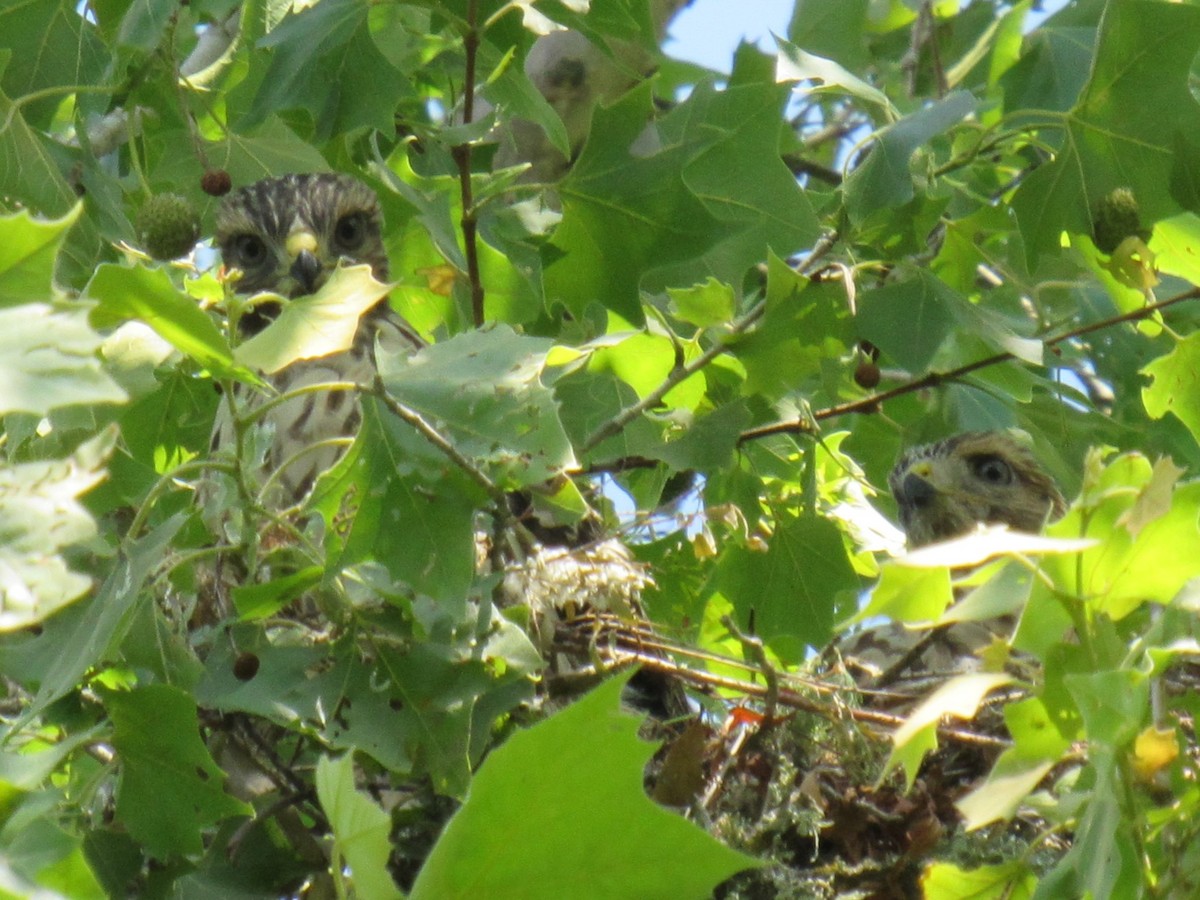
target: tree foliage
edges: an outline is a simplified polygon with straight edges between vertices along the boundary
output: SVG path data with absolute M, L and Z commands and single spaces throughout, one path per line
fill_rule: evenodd
M 1043 831 L 1004 860 L 938 857 L 919 870 L 926 896 L 1185 896 L 1196 890 L 1200 823 L 1193 727 L 1197 699 L 1169 676 L 1195 662 L 1200 499 L 1200 304 L 1200 107 L 1195 94 L 1200 7 L 1162 0 L 1076 0 L 1044 19 L 1030 1 L 798 0 L 788 34 L 770 49 L 741 46 L 724 74 L 671 60 L 658 46 L 665 5 L 638 0 L 571 2 L 281 0 L 48 0 L 0 8 L 0 586 L 0 670 L 4 679 L 0 853 L 7 891 L 76 897 L 187 894 L 397 897 L 397 878 L 417 896 L 704 896 L 736 871 L 780 858 L 728 828 L 711 835 L 645 799 L 641 774 L 649 752 L 617 705 L 617 681 L 524 732 L 546 661 L 531 609 L 499 603 L 501 575 L 479 561 L 482 531 L 502 546 L 510 492 L 525 489 L 548 522 L 576 525 L 595 504 L 654 578 L 642 597 L 650 620 L 682 647 L 714 655 L 696 671 L 788 677 L 834 636 L 876 584 L 869 614 L 912 623 L 1019 614 L 1014 648 L 1034 664 L 1003 716 L 1011 741 L 959 807 L 968 829 L 993 828 L 1032 808 Z M 330 169 L 354 173 L 378 191 L 385 213 L 392 303 L 432 345 L 416 357 L 382 357 L 380 383 L 364 387 L 363 430 L 301 508 L 274 513 L 247 493 L 205 494 L 214 474 L 252 467 L 259 448 L 247 423 L 236 459 L 208 449 L 216 409 L 313 347 L 380 289 L 351 267 L 257 343 L 236 338 L 240 301 L 207 248 L 168 264 L 143 253 L 137 214 L 151 194 L 187 197 L 211 235 L 219 171 L 239 187 L 273 174 Z M 1003 534 L 932 558 L 899 560 L 885 476 L 902 448 L 965 429 L 1021 428 L 1074 505 L 1040 542 Z M 895 736 L 886 765 L 911 785 L 948 714 L 969 717 L 1001 675 L 949 682 Z M 549 93 L 537 50 L 564 27 L 589 47 Z M 216 617 L 206 599 L 234 571 L 233 608 Z M 1047 863 L 1034 851 L 1053 836 L 1063 849 Z M 1097 223 L 1133 221 L 1116 239 Z M 445 813 L 466 800 L 434 846 Z M 964 578 L 957 564 L 991 560 Z

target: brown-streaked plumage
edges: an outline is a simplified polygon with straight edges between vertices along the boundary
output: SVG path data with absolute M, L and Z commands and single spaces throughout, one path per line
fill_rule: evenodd
M 379 281 L 388 280 L 388 262 L 382 236 L 382 217 L 378 199 L 370 188 L 351 176 L 333 173 L 287 175 L 263 180 L 228 195 L 217 212 L 215 239 L 227 270 L 241 271 L 236 290 L 247 295 L 267 290 L 292 299 L 317 292 L 339 264 L 368 264 Z M 347 438 L 352 438 L 361 423 L 361 407 L 354 392 L 334 390 L 304 393 L 273 407 L 262 420 L 273 431 L 259 481 L 272 484 L 262 500 L 273 507 L 293 503 L 306 496 L 318 475 L 338 460 Z M 280 395 L 314 384 L 333 382 L 371 383 L 376 373 L 374 350 L 377 338 L 390 350 L 413 353 L 422 343 L 383 299 L 361 316 L 352 347 L 342 352 L 291 364 L 268 379 Z M 280 313 L 279 303 L 261 303 L 242 317 L 239 325 L 244 337 L 261 331 Z M 235 438 L 227 404 L 223 404 L 213 434 L 213 451 L 231 448 Z M 248 400 L 253 407 L 268 398 L 261 394 Z
M 1050 520 L 1062 516 L 1067 506 L 1056 484 L 1039 463 L 1019 431 L 964 432 L 938 442 L 911 448 L 902 454 L 888 478 L 910 549 L 964 535 L 980 525 L 1005 525 L 1015 530 L 1036 533 Z M 838 642 L 836 649 L 861 686 L 893 692 L 876 697 L 875 706 L 903 705 L 898 698 L 920 693 L 957 673 L 973 670 L 981 664 L 977 654 L 1015 625 L 1011 616 L 989 621 L 965 621 L 923 632 L 892 623 L 868 628 Z
M 979 524 L 1004 524 L 1015 530 L 1037 533 L 1049 519 L 1060 517 L 1067 507 L 1060 491 L 1018 434 L 1006 431 L 965 432 L 935 443 L 912 448 L 901 456 L 889 477 L 889 485 L 898 505 L 900 518 L 910 549 L 964 534 Z

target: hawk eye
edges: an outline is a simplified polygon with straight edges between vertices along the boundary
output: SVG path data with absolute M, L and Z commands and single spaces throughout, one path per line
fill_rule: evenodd
M 990 455 L 982 455 L 970 459 L 970 466 L 976 477 L 987 483 L 995 485 L 1009 485 L 1013 480 L 1014 474 L 1010 465 L 998 456 Z
M 334 235 L 335 241 L 340 249 L 351 251 L 358 249 L 366 239 L 367 223 L 366 217 L 360 213 L 353 213 L 341 217 L 335 224 Z
M 252 269 L 257 267 L 265 261 L 267 256 L 267 248 L 262 239 L 255 234 L 243 233 L 234 237 L 229 245 L 232 258 L 229 262 L 243 269 Z

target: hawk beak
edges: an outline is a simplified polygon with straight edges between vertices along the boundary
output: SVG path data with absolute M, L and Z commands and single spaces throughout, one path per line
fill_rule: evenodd
M 289 273 L 301 287 L 303 295 L 314 293 L 319 286 L 320 277 L 323 271 L 323 267 L 315 252 L 318 248 L 316 237 L 307 231 L 296 231 L 289 235 L 286 244 L 287 252 L 294 259 Z
M 917 508 L 925 507 L 936 497 L 937 491 L 930 479 L 932 475 L 932 467 L 927 463 L 921 463 L 912 467 L 901 483 L 901 488 L 903 495 L 903 502 Z

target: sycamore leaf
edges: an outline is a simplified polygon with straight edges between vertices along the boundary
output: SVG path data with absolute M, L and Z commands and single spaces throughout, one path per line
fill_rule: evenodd
M 729 547 L 720 561 L 717 577 L 720 592 L 733 603 L 738 621 L 744 624 L 753 619 L 756 631 L 783 660 L 793 663 L 803 659 L 805 646 L 822 646 L 829 640 L 840 606 L 857 593 L 860 583 L 849 560 L 840 532 L 830 520 L 814 516 L 780 516 L 765 553 L 740 546 Z
M 318 798 L 327 815 L 334 839 L 334 863 L 341 861 L 348 865 L 354 896 L 368 900 L 391 900 L 403 897 L 388 872 L 387 864 L 391 848 L 390 837 L 391 817 L 365 794 L 354 790 L 355 769 L 352 752 L 336 759 L 323 755 L 317 764 L 315 783 Z
M 881 566 L 880 576 L 865 607 L 845 623 L 843 627 L 878 616 L 884 615 L 897 622 L 930 622 L 939 618 L 952 601 L 951 582 L 948 567 L 917 567 L 901 565 L 896 561 L 887 561 Z
M 1200 42 L 1200 9 L 1186 4 L 1126 1 L 1106 4 L 1088 80 L 1075 105 L 1064 115 L 1065 141 L 1053 161 L 1034 170 L 1022 183 L 1012 202 L 1029 259 L 1058 248 L 1061 231 L 1089 234 L 1099 205 L 1110 191 L 1124 186 L 1133 190 L 1147 223 L 1178 213 L 1182 199 L 1173 196 L 1177 183 L 1185 179 L 1192 154 L 1180 152 L 1182 146 L 1200 141 L 1200 108 L 1190 90 L 1190 70 Z
M 835 61 L 804 51 L 790 42 L 777 37 L 776 41 L 781 50 L 777 58 L 776 77 L 780 82 L 817 81 L 821 86 L 810 90 L 814 93 L 838 90 L 860 98 L 877 107 L 891 120 L 899 119 L 899 114 L 885 94 L 855 76 Z
M 987 865 L 968 870 L 951 863 L 935 863 L 928 866 L 921 876 L 922 897 L 926 900 L 1028 900 L 1033 896 L 1037 883 L 1037 877 L 1027 864 L 1021 861 L 1011 861 L 995 865 Z
M 1028 759 L 1006 754 L 1000 757 L 983 784 L 954 804 L 963 817 L 966 830 L 974 830 L 996 821 L 1010 819 L 1017 811 L 1021 804 L 1053 767 L 1058 760 Z
M 0 468 L 0 632 L 32 626 L 79 597 L 91 587 L 91 579 L 70 570 L 60 552 L 63 548 L 85 541 L 96 533 L 96 523 L 77 498 L 104 479 L 104 465 L 116 442 L 116 431 L 110 429 L 83 445 L 68 459 L 19 463 Z
M 88 324 L 87 311 L 80 309 L 57 311 L 43 303 L 0 309 L 0 413 L 23 411 L 41 415 L 59 407 L 105 403 L 123 403 L 127 398 L 125 393 L 102 368 L 98 353 L 103 340 Z
M 116 817 L 158 859 L 202 852 L 202 830 L 228 817 L 253 815 L 253 809 L 223 791 L 224 773 L 217 766 L 200 737 L 200 729 L 195 700 L 182 689 L 164 684 L 150 684 L 127 692 L 97 688 L 114 726 L 113 743 L 122 770 L 116 798 Z
M 1152 378 L 1152 384 L 1142 388 L 1142 398 L 1147 414 L 1156 419 L 1161 418 L 1169 412 L 1179 418 L 1196 439 L 1200 441 L 1200 332 L 1193 332 L 1177 342 L 1172 351 L 1149 364 L 1141 371 Z
M 216 326 L 195 300 L 177 289 L 166 271 L 160 268 L 132 267 L 103 264 L 96 271 L 86 289 L 87 296 L 99 302 L 91 315 L 91 322 L 98 327 L 107 327 L 131 319 L 143 322 L 178 350 L 192 358 L 203 367 L 219 375 L 236 373 L 242 378 L 255 379 L 249 371 L 236 366 L 227 341 Z
M 26 209 L 0 218 L 0 307 L 26 303 L 32 299 L 51 299 L 54 263 L 69 230 L 78 219 L 83 208 L 81 202 L 59 219 L 45 220 L 34 218 Z
M 960 567 L 978 565 L 997 556 L 1009 554 L 1021 555 L 1066 554 L 1078 553 L 1099 543 L 1094 539 L 1082 539 L 1046 537 L 1010 530 L 1006 525 L 979 525 L 977 529 L 963 536 L 925 546 L 909 552 L 896 560 L 899 564 L 916 568 Z
M 897 121 L 881 130 L 865 161 L 851 172 L 844 183 L 847 210 L 853 221 L 859 222 L 872 212 L 882 207 L 897 207 L 909 202 L 915 197 L 913 178 L 909 166 L 914 153 L 934 137 L 948 130 L 975 111 L 978 102 L 968 91 L 957 91 Z
M 537 484 L 575 465 L 574 453 L 561 424 L 553 392 L 541 381 L 550 340 L 520 335 L 505 325 L 488 330 L 465 333 L 426 348 L 413 355 L 381 355 L 379 373 L 388 392 L 406 406 L 444 428 L 458 450 L 485 466 L 498 481 L 509 479 L 518 484 Z
M 370 266 L 356 265 L 337 269 L 317 293 L 290 300 L 280 299 L 283 311 L 266 328 L 235 348 L 234 359 L 243 366 L 272 374 L 298 360 L 319 358 L 347 350 L 352 346 L 361 316 L 386 296 L 391 287 L 374 279 Z
M 939 687 L 914 710 L 892 737 L 893 748 L 880 776 L 880 781 L 898 765 L 903 767 L 907 784 L 911 787 L 925 753 L 937 748 L 937 727 L 945 715 L 967 720 L 973 718 L 985 696 L 991 691 L 1012 681 L 1012 677 L 1004 673 L 969 673 L 956 676 Z
M 628 677 L 617 677 L 535 727 L 514 734 L 490 755 L 473 781 L 465 803 L 447 825 L 418 876 L 410 896 L 415 900 L 487 897 L 491 900 L 556 900 L 563 897 L 614 898 L 706 898 L 717 884 L 740 870 L 762 864 L 725 847 L 693 824 L 649 800 L 643 788 L 643 769 L 654 748 L 637 738 L 638 718 L 619 710 L 619 695 Z

